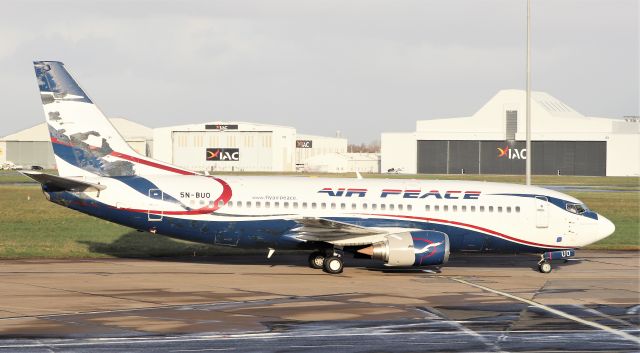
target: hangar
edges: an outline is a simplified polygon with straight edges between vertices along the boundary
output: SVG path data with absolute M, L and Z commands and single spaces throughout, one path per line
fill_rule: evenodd
M 526 110 L 525 90 L 501 90 L 471 117 L 435 119 L 416 121 L 416 132 L 400 133 L 382 133 L 381 138 L 381 167 L 383 171 L 400 169 L 405 173 L 454 174 L 524 174 L 527 152 L 525 146 Z M 532 173 L 545 175 L 640 176 L 640 119 L 633 117 L 616 119 L 585 116 L 546 92 L 532 92 L 531 106 L 532 126 Z
M 380 157 L 378 153 L 340 153 L 334 152 L 315 156 L 307 159 L 304 170 L 310 172 L 337 173 L 353 172 L 372 173 L 380 173 Z
M 210 172 L 223 171 L 241 172 L 248 171 L 291 172 L 305 170 L 307 161 L 310 157 L 336 152 L 344 154 L 347 150 L 347 140 L 343 138 L 298 134 L 295 128 L 291 127 L 244 122 L 226 121 L 173 126 L 154 129 L 153 136 L 153 158 L 193 170 Z
M 40 166 L 47 169 L 55 169 L 55 163 L 48 130 L 46 123 L 42 123 L 7 136 L 0 138 L 0 164 L 8 162 L 12 162 L 17 165 L 21 165 L 27 168 L 34 165 Z M 109 118 L 111 122 L 133 149 L 139 153 L 147 156 L 151 156 L 151 140 L 153 135 L 151 129 L 140 124 L 121 118 Z

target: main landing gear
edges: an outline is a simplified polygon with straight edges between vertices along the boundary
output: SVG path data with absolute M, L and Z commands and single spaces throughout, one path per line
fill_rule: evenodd
M 308 261 L 311 268 L 318 269 L 323 269 L 324 272 L 331 274 L 337 274 L 342 273 L 344 268 L 343 259 L 342 253 L 341 253 L 332 249 L 325 252 L 319 251 L 315 251 L 310 254 Z

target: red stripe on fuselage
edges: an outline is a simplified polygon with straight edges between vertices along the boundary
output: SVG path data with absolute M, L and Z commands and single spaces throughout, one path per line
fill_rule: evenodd
M 159 169 L 171 172 L 182 175 L 196 175 L 198 174 L 191 171 L 185 170 L 162 164 L 149 160 L 137 157 L 132 156 L 116 151 L 112 151 L 110 155 L 118 158 L 145 165 Z M 51 142 L 57 144 L 74 147 L 72 144 L 61 141 L 55 137 L 51 137 Z M 97 149 L 99 147 L 87 145 L 91 149 Z
M 163 170 L 172 172 L 183 175 L 197 175 L 196 173 L 189 171 L 165 165 L 148 160 L 132 156 L 127 155 L 119 152 L 114 151 L 109 154 L 112 156 L 123 159 L 133 162 L 146 165 L 152 167 Z
M 576 247 L 570 246 L 566 246 L 560 247 L 556 246 L 532 242 L 524 240 L 509 236 L 505 234 L 482 227 L 460 222 L 441 219 L 412 216 L 395 215 L 385 214 L 369 214 L 369 215 L 400 218 L 419 220 L 435 222 L 449 224 L 471 228 L 490 234 L 516 242 L 522 243 L 533 246 L 540 247 L 552 248 L 557 249 L 572 249 Z

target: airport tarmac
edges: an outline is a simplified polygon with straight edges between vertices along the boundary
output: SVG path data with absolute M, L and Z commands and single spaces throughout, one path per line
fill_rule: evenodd
M 581 260 L 555 264 L 552 274 L 537 273 L 535 256 L 454 254 L 440 273 L 417 270 L 392 270 L 369 261 L 347 258 L 345 272 L 340 275 L 330 275 L 306 267 L 306 256 L 276 253 L 272 259 L 257 255 L 246 256 L 182 259 L 0 260 L 0 352 L 73 352 L 100 351 L 155 352 L 159 351 L 182 352 L 230 351 L 235 352 L 333 352 L 516 351 L 584 351 L 631 352 L 640 350 L 640 262 L 638 252 L 578 251 Z

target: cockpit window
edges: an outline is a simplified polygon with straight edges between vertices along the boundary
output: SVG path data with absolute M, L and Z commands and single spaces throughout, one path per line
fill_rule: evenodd
M 566 210 L 572 213 L 577 214 L 581 214 L 588 210 L 588 208 L 583 204 L 567 203 L 566 206 Z

